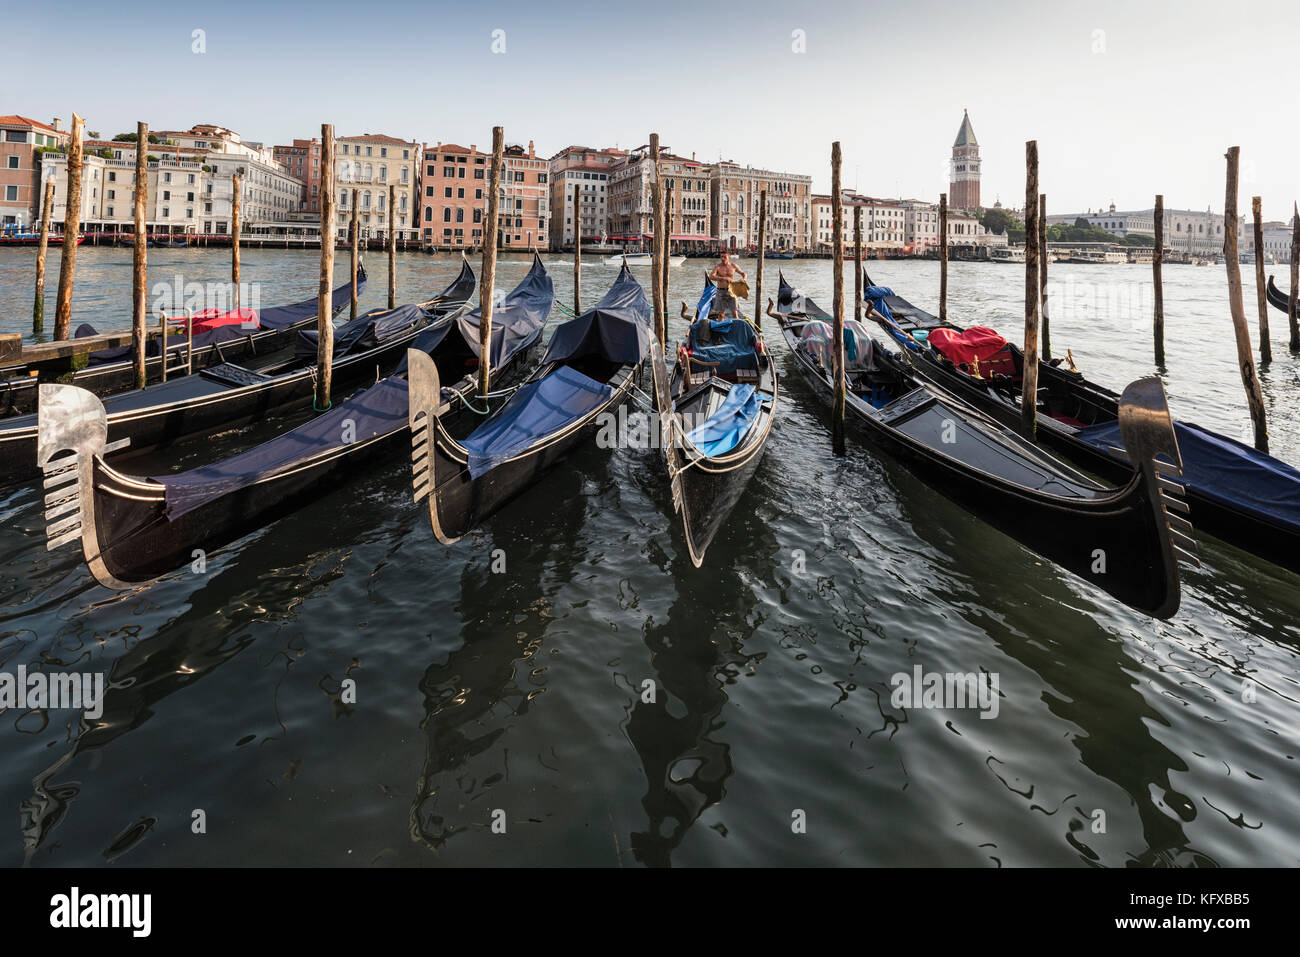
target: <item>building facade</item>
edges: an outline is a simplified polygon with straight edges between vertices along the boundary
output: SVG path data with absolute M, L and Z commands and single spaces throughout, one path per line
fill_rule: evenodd
M 292 144 L 272 147 L 275 160 L 285 167 L 286 172 L 301 184 L 301 192 L 297 211 L 301 213 L 312 213 L 317 214 L 311 218 L 319 219 L 320 209 L 321 161 L 321 146 L 318 138 L 311 139 L 294 139 Z
M 962 122 L 952 148 L 950 168 L 949 203 L 953 209 L 975 211 L 980 209 L 980 187 L 981 165 L 979 147 L 968 114 L 964 111 Z
M 685 248 L 695 248 L 711 242 L 715 234 L 711 228 L 710 170 L 693 156 L 689 159 L 670 153 L 661 153 L 660 168 L 663 179 L 667 229 L 670 251 L 679 251 Z
M 763 188 L 768 192 L 768 214 L 766 242 L 770 249 L 804 251 L 814 248 L 816 241 L 812 203 L 811 176 L 745 167 L 726 160 L 711 168 L 712 234 L 723 247 L 738 250 L 756 248 L 758 240 L 758 209 Z
M 649 160 L 649 147 L 643 146 L 632 151 L 611 169 L 607 193 L 607 202 L 610 239 L 619 242 L 648 242 L 652 231 L 651 194 L 652 169 Z
M 1165 208 L 1163 219 L 1163 245 L 1166 250 L 1200 258 L 1212 257 L 1221 253 L 1224 240 L 1224 217 L 1207 209 L 1203 211 Z M 1047 225 L 1074 225 L 1080 220 L 1121 238 L 1133 235 L 1154 238 L 1154 208 L 1130 211 L 1119 211 L 1112 202 L 1107 209 L 1080 213 L 1048 214 Z M 1244 215 L 1239 220 L 1239 237 L 1243 241 L 1247 234 Z
M 70 138 L 68 131 L 60 129 L 60 120 L 54 119 L 51 125 L 19 115 L 0 116 L 0 225 L 33 231 L 39 224 L 42 200 L 41 169 L 42 148 L 66 147 Z
M 609 233 L 608 190 L 612 171 L 627 155 L 625 151 L 614 149 L 596 149 L 579 146 L 569 146 L 549 159 L 551 224 L 550 245 L 552 249 L 573 248 L 575 232 L 586 242 L 600 239 Z M 575 190 L 580 198 L 576 215 L 574 203 Z
M 498 240 L 501 248 L 516 248 L 543 251 L 549 249 L 550 204 L 549 161 L 536 154 L 534 143 L 530 140 L 526 149 L 519 145 L 507 145 L 504 150 L 499 211 Z
M 488 168 L 491 155 L 480 152 L 473 143 L 468 148 L 455 144 L 438 142 L 431 146 L 425 143 L 420 181 L 421 194 L 418 215 L 421 245 L 439 249 L 480 248 L 483 242 Z
M 418 196 L 417 181 L 421 160 L 419 143 L 381 134 L 363 134 L 336 138 L 335 151 L 335 179 L 338 196 L 336 224 L 340 238 L 346 238 L 353 208 L 352 193 L 357 192 L 358 226 L 362 240 L 386 240 L 392 229 L 401 240 L 417 240 L 420 230 L 414 219 Z M 395 209 L 388 209 L 390 185 L 395 187 Z
M 939 209 L 937 204 L 914 200 L 904 200 L 904 244 L 906 253 L 923 254 L 939 245 Z

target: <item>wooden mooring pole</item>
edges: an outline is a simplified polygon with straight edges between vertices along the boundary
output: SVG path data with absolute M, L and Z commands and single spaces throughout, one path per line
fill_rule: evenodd
M 758 235 L 758 254 L 756 271 L 754 305 L 753 311 L 756 327 L 761 329 L 762 299 L 762 291 L 765 256 L 767 205 L 767 191 L 764 187 L 760 192 Z
M 846 384 L 844 330 L 844 280 L 843 275 L 844 247 L 843 200 L 841 186 L 841 144 L 837 141 L 832 144 L 831 160 L 833 237 L 833 339 L 832 362 L 833 384 L 833 408 L 832 415 L 833 449 L 836 454 L 843 454 L 845 450 L 844 422 L 846 403 Z
M 854 242 L 855 254 L 854 261 L 855 265 L 854 276 L 854 305 L 853 316 L 855 321 L 860 325 L 863 317 L 863 279 L 862 254 L 863 250 L 862 241 L 862 205 L 854 203 Z
M 319 413 L 331 408 L 332 367 L 334 330 L 333 325 L 332 295 L 335 237 L 335 206 L 337 197 L 335 187 L 335 140 L 333 124 L 321 124 L 321 248 L 317 324 L 318 337 L 316 393 L 314 407 Z
M 652 257 L 651 277 L 652 293 L 652 302 L 655 314 L 654 331 L 662 349 L 666 351 L 668 346 L 666 329 L 665 302 L 663 298 L 661 265 L 663 234 L 661 223 L 662 189 L 659 165 L 659 133 L 651 133 L 649 139 L 650 158 L 652 173 L 651 187 Z
M 54 195 L 54 180 L 51 176 L 45 183 L 39 232 L 33 312 L 33 334 L 43 333 L 44 306 L 45 302 L 45 278 L 49 231 Z
M 1227 272 L 1231 314 L 1235 336 L 1239 368 L 1254 428 L 1256 450 L 1268 453 L 1268 437 L 1262 391 L 1255 368 L 1243 300 L 1238 244 L 1238 185 L 1239 147 L 1233 145 L 1226 154 L 1227 168 L 1224 216 L 1224 229 L 1225 237 L 1223 249 Z
M 1255 195 L 1252 200 L 1253 229 L 1256 296 L 1259 321 L 1259 359 L 1261 367 L 1271 362 L 1271 346 L 1268 321 L 1268 309 L 1263 251 L 1264 247 L 1262 223 L 1262 198 Z
M 396 184 L 389 184 L 388 207 L 388 310 L 396 309 L 396 261 L 397 241 L 396 218 Z
M 135 166 L 135 182 L 133 194 L 133 217 L 135 234 L 133 240 L 133 367 L 135 388 L 144 388 L 147 382 L 147 333 L 148 307 L 146 295 L 147 259 L 147 229 L 146 222 L 148 125 L 138 121 Z M 164 352 L 162 366 L 166 366 L 166 356 Z
M 240 307 L 240 281 L 241 221 L 242 185 L 242 176 L 236 171 L 232 176 L 232 257 L 231 261 L 233 292 L 233 305 L 236 312 Z
M 1290 341 L 1289 347 L 1292 352 L 1300 351 L 1300 291 L 1300 219 L 1300 205 L 1293 203 L 1293 230 L 1290 265 L 1290 288 L 1288 306 Z
M 492 164 L 489 171 L 487 221 L 485 225 L 480 290 L 480 317 L 479 394 L 485 398 L 490 391 L 491 374 L 490 369 L 491 331 L 498 237 L 499 196 L 504 151 L 503 127 L 497 125 L 493 130 L 493 143 Z
M 1047 290 L 1049 257 L 1048 252 L 1046 226 L 1047 214 L 1045 194 L 1039 194 L 1039 287 L 1041 318 L 1041 329 L 1040 333 L 1042 358 L 1047 361 L 1051 361 L 1050 333 Z
M 1039 298 L 1039 263 L 1040 249 L 1038 169 L 1037 141 L 1027 141 L 1026 146 L 1026 223 L 1025 324 L 1023 354 L 1021 427 L 1024 434 L 1031 439 L 1036 435 L 1040 305 Z
M 948 255 L 948 206 L 946 193 L 941 193 L 939 207 L 940 276 L 939 315 L 940 322 L 946 321 L 947 317 Z
M 1163 368 L 1165 364 L 1163 298 L 1162 270 L 1164 247 L 1164 227 L 1163 223 L 1164 201 L 1163 194 L 1155 195 L 1154 220 L 1153 278 L 1154 288 L 1154 311 L 1153 320 L 1154 354 L 1155 362 L 1158 367 Z
M 54 338 L 61 341 L 70 338 L 71 306 L 76 264 L 77 244 L 80 228 L 80 212 L 82 192 L 83 160 L 83 119 L 74 112 L 72 123 L 66 168 L 67 189 L 59 281 L 56 303 Z
M 350 275 L 351 279 L 350 298 L 350 318 L 355 319 L 358 313 L 358 294 L 357 287 L 359 256 L 358 189 L 351 189 L 351 210 L 349 231 L 350 249 Z
M 581 293 L 580 289 L 581 277 L 581 184 L 579 183 L 574 186 L 573 208 L 574 244 L 574 303 L 573 310 L 575 315 L 581 315 Z

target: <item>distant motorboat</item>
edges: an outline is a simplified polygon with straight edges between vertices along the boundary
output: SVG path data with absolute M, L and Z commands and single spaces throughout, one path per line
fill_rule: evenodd
M 605 264 L 620 265 L 625 262 L 630 266 L 639 265 L 652 265 L 654 259 L 650 253 L 641 251 L 623 251 L 625 252 L 606 257 Z M 686 257 L 682 255 L 669 255 L 668 260 L 670 266 L 679 266 L 685 263 Z
M 40 239 L 39 234 L 26 231 L 20 231 L 16 224 L 4 227 L 0 234 L 0 245 L 39 245 Z M 64 235 L 51 232 L 47 238 L 48 245 L 62 245 L 64 241 Z M 79 234 L 76 238 L 76 244 L 81 245 L 84 241 L 84 236 Z

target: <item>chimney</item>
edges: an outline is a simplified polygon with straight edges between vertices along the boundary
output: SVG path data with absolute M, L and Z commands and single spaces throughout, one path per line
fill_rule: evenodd
M 692 161 L 696 161 L 696 152 L 692 151 L 691 157 Z
M 530 140 L 528 145 L 528 149 L 529 157 L 532 158 L 535 156 L 534 141 Z
M 52 120 L 52 125 L 53 129 L 57 132 L 61 131 L 61 119 L 55 116 Z

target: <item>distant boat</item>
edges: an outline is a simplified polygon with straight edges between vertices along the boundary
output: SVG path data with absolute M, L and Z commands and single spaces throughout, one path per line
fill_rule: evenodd
M 5 227 L 0 234 L 0 245 L 39 245 L 40 239 L 39 234 L 26 231 L 20 231 L 16 225 Z M 64 235 L 50 232 L 47 241 L 48 245 L 62 245 L 64 241 Z M 78 235 L 75 243 L 80 246 L 84 241 L 84 236 Z
M 774 260 L 793 260 L 794 256 L 794 251 L 786 250 L 777 251 L 769 250 L 764 254 L 764 258 Z
M 623 252 L 606 257 L 605 264 L 620 265 L 625 262 L 630 266 L 635 265 L 652 265 L 653 261 L 652 254 L 641 249 L 632 249 L 624 248 Z M 670 266 L 681 266 L 687 258 L 683 255 L 670 256 L 668 257 Z

